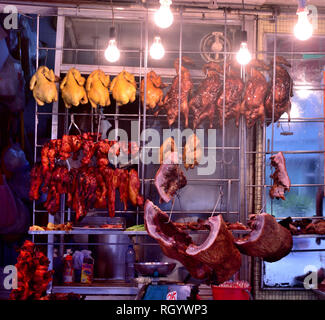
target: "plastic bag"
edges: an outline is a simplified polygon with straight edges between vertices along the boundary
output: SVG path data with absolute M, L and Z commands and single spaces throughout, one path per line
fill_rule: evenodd
M 14 224 L 18 217 L 18 209 L 13 195 L 11 190 L 6 181 L 4 176 L 1 176 L 0 179 L 0 192 L 0 233 L 2 229 L 3 230 L 7 229 L 14 225 Z
M 3 163 L 5 167 L 5 170 L 10 172 L 12 173 L 24 170 L 29 167 L 29 163 L 26 159 L 24 151 L 23 151 L 18 143 L 15 143 L 7 150 L 3 156 Z

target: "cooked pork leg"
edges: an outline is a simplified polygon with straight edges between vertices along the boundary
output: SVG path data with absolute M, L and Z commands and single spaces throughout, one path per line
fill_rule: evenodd
M 279 224 L 274 217 L 267 213 L 251 215 L 250 226 L 252 230 L 247 239 L 237 239 L 236 244 L 240 252 L 250 256 L 262 258 L 268 262 L 274 262 L 279 260 L 288 255 L 292 248 L 293 244 L 292 236 L 289 230 Z

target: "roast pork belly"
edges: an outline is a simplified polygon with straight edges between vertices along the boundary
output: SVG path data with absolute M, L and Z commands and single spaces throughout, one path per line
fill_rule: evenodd
M 232 234 L 228 229 L 221 215 L 208 218 L 205 223 L 209 228 L 210 230 L 208 237 L 201 245 L 197 246 L 191 243 L 186 250 L 186 254 L 208 265 L 214 270 L 217 283 L 222 283 L 225 281 L 230 279 L 241 267 L 241 256 L 239 251 L 234 244 L 234 238 Z
M 285 192 L 290 190 L 291 183 L 287 171 L 285 161 L 285 159 L 282 152 L 280 152 L 270 157 L 271 161 L 271 164 L 275 169 L 274 173 L 270 176 L 273 180 L 273 185 L 271 188 L 269 193 L 271 198 L 273 199 L 275 198 L 285 200 L 284 192 L 285 194 Z
M 236 244 L 240 252 L 250 256 L 262 258 L 268 262 L 274 262 L 279 260 L 288 255 L 292 248 L 293 244 L 292 236 L 290 231 L 278 223 L 274 217 L 267 213 L 252 215 L 249 224 L 252 230 L 248 237 L 236 240 Z
M 155 185 L 162 200 L 168 202 L 173 198 L 178 190 L 182 188 L 187 184 L 187 180 L 185 176 L 178 163 L 178 153 L 173 152 L 166 155 L 164 160 L 157 172 L 155 178 Z
M 197 259 L 187 254 L 186 250 L 193 242 L 191 238 L 187 233 L 176 226 L 169 219 L 168 215 L 157 207 L 151 201 L 147 200 L 144 209 L 144 217 L 145 227 L 149 235 L 157 241 L 165 255 L 182 263 L 184 266 L 194 278 L 201 279 L 210 278 L 212 274 L 212 269 L 207 265 L 201 262 Z

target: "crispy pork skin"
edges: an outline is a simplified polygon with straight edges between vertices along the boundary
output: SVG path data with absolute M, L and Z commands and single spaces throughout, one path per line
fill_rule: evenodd
M 279 260 L 288 255 L 292 248 L 293 244 L 292 236 L 290 231 L 278 223 L 274 217 L 267 213 L 252 215 L 249 223 L 252 230 L 247 238 L 237 240 L 236 244 L 240 252 L 250 256 L 262 258 L 268 262 L 274 262 Z
M 187 254 L 186 251 L 189 245 L 193 244 L 191 237 L 185 232 L 176 226 L 169 219 L 168 215 L 157 207 L 151 201 L 147 200 L 144 209 L 144 217 L 145 227 L 149 235 L 157 241 L 165 255 L 182 263 L 190 273 L 192 277 L 199 279 L 210 278 L 212 270 L 209 266 L 201 262 L 197 259 Z
M 228 229 L 221 215 L 208 218 L 205 223 L 210 229 L 209 235 L 205 241 L 201 245 L 197 246 L 193 244 L 189 245 L 186 251 L 186 254 L 208 265 L 214 270 L 217 283 L 222 283 L 230 279 L 241 267 L 241 256 L 239 251 L 234 244 L 234 238 L 232 234 Z
M 273 199 L 275 198 L 285 200 L 284 192 L 285 194 L 285 192 L 290 190 L 291 182 L 287 172 L 286 166 L 285 159 L 282 152 L 280 152 L 270 157 L 271 161 L 271 165 L 275 168 L 275 170 L 271 177 L 273 180 L 273 185 L 271 188 L 269 193 L 271 198 Z
M 157 189 L 161 199 L 166 202 L 168 202 L 175 196 L 177 191 L 185 186 L 187 182 L 186 178 L 178 163 L 178 155 L 175 151 L 164 156 L 166 157 L 157 172 L 155 178 L 155 185 Z

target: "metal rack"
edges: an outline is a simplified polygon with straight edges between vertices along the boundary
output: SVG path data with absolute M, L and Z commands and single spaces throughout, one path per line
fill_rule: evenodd
M 148 68 L 148 33 L 149 11 L 139 12 L 137 18 L 141 26 L 141 40 L 139 54 L 140 58 L 139 67 L 90 65 L 75 64 L 71 65 L 63 64 L 65 20 L 67 16 L 76 16 L 75 12 L 72 14 L 64 10 L 58 9 L 57 22 L 56 44 L 55 48 L 45 48 L 39 46 L 39 29 L 40 15 L 37 15 L 37 56 L 36 69 L 38 65 L 39 50 L 55 50 L 55 62 L 54 73 L 57 75 L 67 72 L 71 67 L 75 67 L 83 74 L 89 74 L 98 67 L 111 75 L 115 75 L 124 69 L 139 77 L 138 84 L 144 78 L 144 91 L 146 92 L 146 75 Z M 245 182 L 244 178 L 246 170 L 245 158 L 246 152 L 245 148 L 246 133 L 245 120 L 241 120 L 238 132 L 239 145 L 235 147 L 228 147 L 225 143 L 226 129 L 225 120 L 223 116 L 222 141 L 222 146 L 216 146 L 215 149 L 221 151 L 222 157 L 221 167 L 224 176 L 225 150 L 232 150 L 238 153 L 238 160 L 240 164 L 238 171 L 238 178 L 232 179 L 223 176 L 216 178 L 188 178 L 189 183 L 211 183 L 218 186 L 221 184 L 228 189 L 227 210 L 219 210 L 218 213 L 223 214 L 227 217 L 230 215 L 237 217 L 237 221 L 245 222 L 247 217 L 247 210 L 245 190 Z M 64 235 L 71 234 L 119 234 L 135 236 L 135 242 L 141 244 L 141 239 L 137 238 L 148 234 L 145 232 L 133 232 L 108 230 L 91 230 L 73 230 L 69 232 L 61 231 L 30 231 L 34 241 L 36 235 L 47 235 L 47 246 L 48 256 L 51 263 L 49 268 L 53 268 L 53 249 L 56 244 L 64 245 Z M 64 133 L 67 133 L 70 112 L 67 110 L 63 113 L 59 111 L 59 107 L 58 102 L 53 103 L 52 112 L 42 112 L 36 104 L 35 123 L 35 142 L 34 161 L 36 162 L 41 146 L 38 142 L 38 135 L 37 124 L 41 121 L 43 116 L 51 116 L 52 120 L 51 139 L 58 139 L 59 115 L 64 117 L 65 130 Z M 141 127 L 144 129 L 147 127 L 147 120 L 153 116 L 147 113 L 139 100 L 139 114 L 134 114 L 102 113 L 115 121 L 118 128 L 119 119 L 139 119 L 138 133 Z M 146 192 L 147 183 L 152 184 L 153 178 L 146 175 L 146 168 L 143 162 L 142 165 L 138 164 L 141 184 L 141 192 L 144 196 Z M 232 183 L 238 184 L 238 211 L 229 211 L 230 199 L 230 195 L 232 191 Z M 182 42 L 183 36 L 182 32 L 183 20 L 182 11 L 180 11 L 179 17 L 175 18 L 180 21 L 179 40 L 179 54 L 180 68 L 182 63 L 181 58 L 184 53 L 182 50 Z M 175 70 L 166 68 L 153 68 L 158 74 L 164 77 L 170 78 L 174 77 Z M 227 18 L 226 11 L 224 17 L 212 22 L 216 24 L 220 23 L 224 24 L 224 32 L 227 33 L 227 28 L 228 24 L 236 24 L 240 25 L 240 21 L 235 22 Z M 60 223 L 64 223 L 66 212 L 70 217 L 70 209 L 65 210 L 64 195 L 61 200 Z M 183 214 L 202 213 L 211 214 L 211 211 L 201 210 L 174 210 L 175 215 L 179 213 Z M 77 13 L 78 17 L 90 17 L 96 19 L 98 12 L 92 12 L 91 10 L 83 13 Z M 192 79 L 202 79 L 202 73 L 197 70 L 191 70 Z M 33 202 L 33 224 L 35 224 L 35 216 L 46 210 L 39 210 Z M 243 278 L 248 278 L 248 273 L 247 265 L 245 262 L 241 271 Z M 136 221 L 138 222 L 140 216 L 143 212 L 138 209 L 134 211 L 129 210 L 126 212 L 136 214 Z M 181 129 L 180 106 L 180 100 L 177 128 Z M 146 148 L 138 136 L 138 144 L 142 147 L 143 153 Z M 48 221 L 53 223 L 55 218 L 51 215 L 48 215 Z M 76 111 L 75 115 L 86 116 L 93 116 L 93 114 L 80 114 Z M 105 12 L 105 16 L 109 19 L 111 18 L 111 12 Z M 60 238 L 60 242 L 55 242 L 54 237 L 57 234 Z M 224 48 L 224 55 L 233 53 Z M 224 100 L 223 115 L 225 112 L 225 102 Z M 96 52 L 103 50 L 89 49 Z M 144 104 L 146 106 L 146 94 Z M 168 213 L 170 210 L 164 210 Z M 128 17 L 127 11 L 125 16 Z M 253 32 L 250 28 L 249 32 Z

